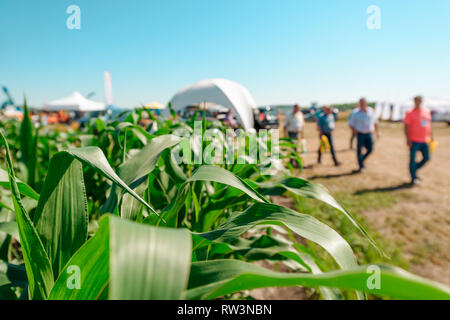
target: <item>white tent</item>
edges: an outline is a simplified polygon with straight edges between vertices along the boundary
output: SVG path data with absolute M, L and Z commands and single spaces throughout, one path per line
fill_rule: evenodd
M 384 108 L 381 117 L 384 120 L 400 121 L 404 119 L 406 112 L 414 107 L 414 103 L 413 99 L 405 101 L 399 102 L 388 102 L 384 103 Z M 432 112 L 437 115 L 442 114 L 446 114 L 450 113 L 450 100 L 446 99 L 434 98 L 424 97 L 423 102 L 423 106 L 427 108 Z M 389 112 L 385 105 L 393 105 L 392 115 Z M 378 104 L 383 105 L 382 101 L 377 103 Z
M 381 119 L 384 120 L 389 120 L 391 116 L 391 103 L 385 102 L 383 105 L 383 107 L 381 115 Z
M 375 115 L 378 120 L 381 116 L 383 111 L 383 103 L 381 102 L 377 102 L 375 106 Z
M 393 106 L 392 114 L 391 119 L 393 121 L 401 121 L 404 117 L 402 110 L 402 108 L 400 104 L 398 103 L 394 103 Z
M 245 130 L 252 129 L 254 125 L 253 116 L 253 109 L 257 107 L 257 106 L 253 98 L 247 89 L 238 83 L 225 79 L 209 79 L 207 80 L 202 80 L 186 87 L 177 92 L 171 100 L 171 103 L 175 111 L 182 110 L 185 106 L 200 104 L 206 102 L 214 103 L 233 110 L 234 114 Z
M 101 111 L 105 110 L 105 104 L 101 102 L 97 102 L 90 100 L 86 98 L 78 92 L 74 92 L 69 96 L 61 99 L 55 100 L 45 104 L 43 108 L 45 110 L 51 111 L 66 110 L 86 112 L 93 111 Z

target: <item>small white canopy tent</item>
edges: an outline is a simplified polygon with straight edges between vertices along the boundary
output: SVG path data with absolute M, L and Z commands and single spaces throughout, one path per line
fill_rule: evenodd
M 186 87 L 176 93 L 171 100 L 172 107 L 177 111 L 182 109 L 187 106 L 209 102 L 217 104 L 232 110 L 244 129 L 247 130 L 254 127 L 253 114 L 253 109 L 257 107 L 257 106 L 253 98 L 247 89 L 238 83 L 225 79 L 209 79 L 207 80 L 202 80 Z
M 78 92 L 74 92 L 69 96 L 61 99 L 55 100 L 45 104 L 43 109 L 49 111 L 54 111 L 65 110 L 86 112 L 95 111 L 102 111 L 106 109 L 105 104 L 101 102 L 97 102 L 90 100 L 86 98 Z

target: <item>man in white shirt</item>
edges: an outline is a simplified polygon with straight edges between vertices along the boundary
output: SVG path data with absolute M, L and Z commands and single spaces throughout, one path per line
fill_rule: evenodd
M 361 98 L 359 104 L 359 109 L 353 113 L 349 123 L 354 133 L 357 137 L 357 156 L 359 167 L 359 171 L 362 172 L 365 170 L 364 162 L 366 158 L 370 155 L 373 149 L 373 139 L 372 135 L 375 130 L 377 138 L 381 135 L 379 134 L 378 121 L 373 108 L 369 107 L 365 98 Z M 366 151 L 363 155 L 362 148 L 366 149 Z
M 287 136 L 294 140 L 304 139 L 304 119 L 303 114 L 300 109 L 299 105 L 295 105 L 293 108 L 293 111 L 286 116 L 285 124 L 284 125 Z

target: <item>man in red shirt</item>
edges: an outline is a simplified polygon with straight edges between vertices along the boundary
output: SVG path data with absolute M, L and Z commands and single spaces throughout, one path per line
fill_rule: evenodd
M 419 179 L 416 174 L 418 170 L 430 160 L 428 144 L 432 139 L 431 114 L 429 110 L 422 106 L 423 99 L 420 95 L 414 98 L 415 107 L 412 110 L 408 111 L 404 120 L 405 128 L 405 133 L 408 147 L 410 148 L 410 165 L 411 183 L 414 185 L 419 183 Z M 422 154 L 422 159 L 420 162 L 416 162 L 416 154 L 419 150 Z

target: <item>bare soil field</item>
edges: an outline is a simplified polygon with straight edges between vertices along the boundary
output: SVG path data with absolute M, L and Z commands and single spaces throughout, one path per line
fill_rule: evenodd
M 384 209 L 364 210 L 362 214 L 370 230 L 373 230 L 399 248 L 401 253 L 410 263 L 410 272 L 450 285 L 450 126 L 443 123 L 434 123 L 433 130 L 435 139 L 438 143 L 437 149 L 431 156 L 431 161 L 418 173 L 423 182 L 420 186 L 409 187 L 409 152 L 405 141 L 402 123 L 381 122 L 381 138 L 376 142 L 374 151 L 366 162 L 366 171 L 362 173 L 353 173 L 357 169 L 356 150 L 350 150 L 350 130 L 345 121 L 339 121 L 334 134 L 335 146 L 341 166 L 334 167 L 330 153 L 323 156 L 321 165 L 317 164 L 318 134 L 314 123 L 307 123 L 305 134 L 308 152 L 304 157 L 304 168 L 300 176 L 322 184 L 333 193 L 340 193 L 344 192 L 353 197 L 371 193 L 375 193 L 395 198 L 394 205 Z

